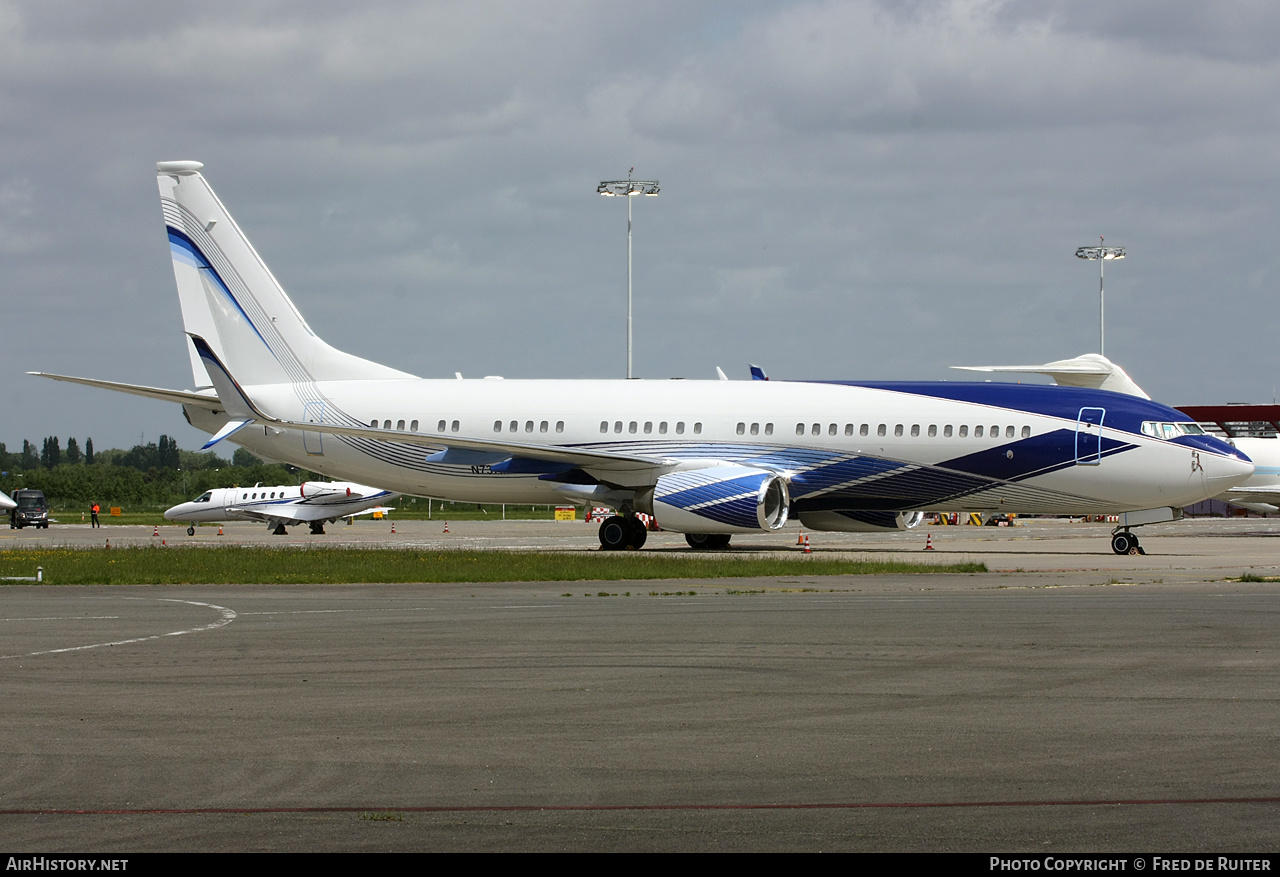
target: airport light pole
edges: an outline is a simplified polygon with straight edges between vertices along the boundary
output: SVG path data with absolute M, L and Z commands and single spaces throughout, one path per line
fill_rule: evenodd
M 626 180 L 612 181 L 602 181 L 597 188 L 598 194 L 611 197 L 626 197 L 628 206 L 627 225 L 627 357 L 626 379 L 632 379 L 632 302 L 633 298 L 632 281 L 632 226 L 631 197 L 639 195 L 658 196 L 660 189 L 658 180 L 644 181 L 631 179 L 635 167 L 632 167 Z
M 1124 259 L 1126 254 L 1124 247 L 1104 246 L 1104 237 L 1100 235 L 1100 246 L 1079 247 L 1076 252 L 1077 258 L 1099 261 L 1100 271 L 1100 354 L 1105 356 L 1105 346 L 1104 295 L 1103 278 L 1105 261 Z

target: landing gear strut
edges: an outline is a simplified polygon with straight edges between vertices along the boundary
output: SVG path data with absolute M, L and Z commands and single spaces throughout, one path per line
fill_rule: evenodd
M 598 534 L 602 550 L 638 550 L 645 544 L 647 533 L 644 523 L 633 515 L 619 516 L 607 517 L 601 524 Z
M 1137 536 L 1126 528 L 1115 531 L 1112 535 L 1111 546 L 1114 553 L 1118 555 L 1145 555 L 1145 551 L 1141 548 Z

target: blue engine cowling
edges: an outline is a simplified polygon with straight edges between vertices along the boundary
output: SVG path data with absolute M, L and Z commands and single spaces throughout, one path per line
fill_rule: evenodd
M 661 476 L 655 485 L 652 502 L 655 517 L 663 529 L 686 533 L 723 533 L 772 531 L 782 528 L 788 520 L 791 499 L 786 480 L 775 472 L 740 466 L 722 466 L 677 472 Z

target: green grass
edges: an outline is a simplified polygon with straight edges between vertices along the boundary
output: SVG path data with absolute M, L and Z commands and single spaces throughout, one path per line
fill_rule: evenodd
M 638 552 L 616 553 L 519 553 L 463 551 L 426 552 L 413 550 L 320 548 L 294 549 L 229 546 L 213 548 L 40 549 L 0 551 L 0 576 L 32 576 L 42 566 L 45 584 L 240 584 L 419 583 L 531 581 L 612 581 L 657 579 L 896 574 L 971 573 L 987 571 L 984 563 L 939 565 L 798 557 L 760 559 L 694 554 L 687 556 Z

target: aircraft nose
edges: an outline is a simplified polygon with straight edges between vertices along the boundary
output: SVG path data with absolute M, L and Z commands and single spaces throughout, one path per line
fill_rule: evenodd
M 179 505 L 170 508 L 163 512 L 163 517 L 166 519 L 171 521 L 176 519 L 176 512 L 183 506 Z
M 1201 463 L 1204 468 L 1206 485 L 1216 494 L 1223 492 L 1246 481 L 1254 473 L 1255 465 L 1245 454 L 1232 448 L 1231 453 L 1222 455 L 1203 455 Z

